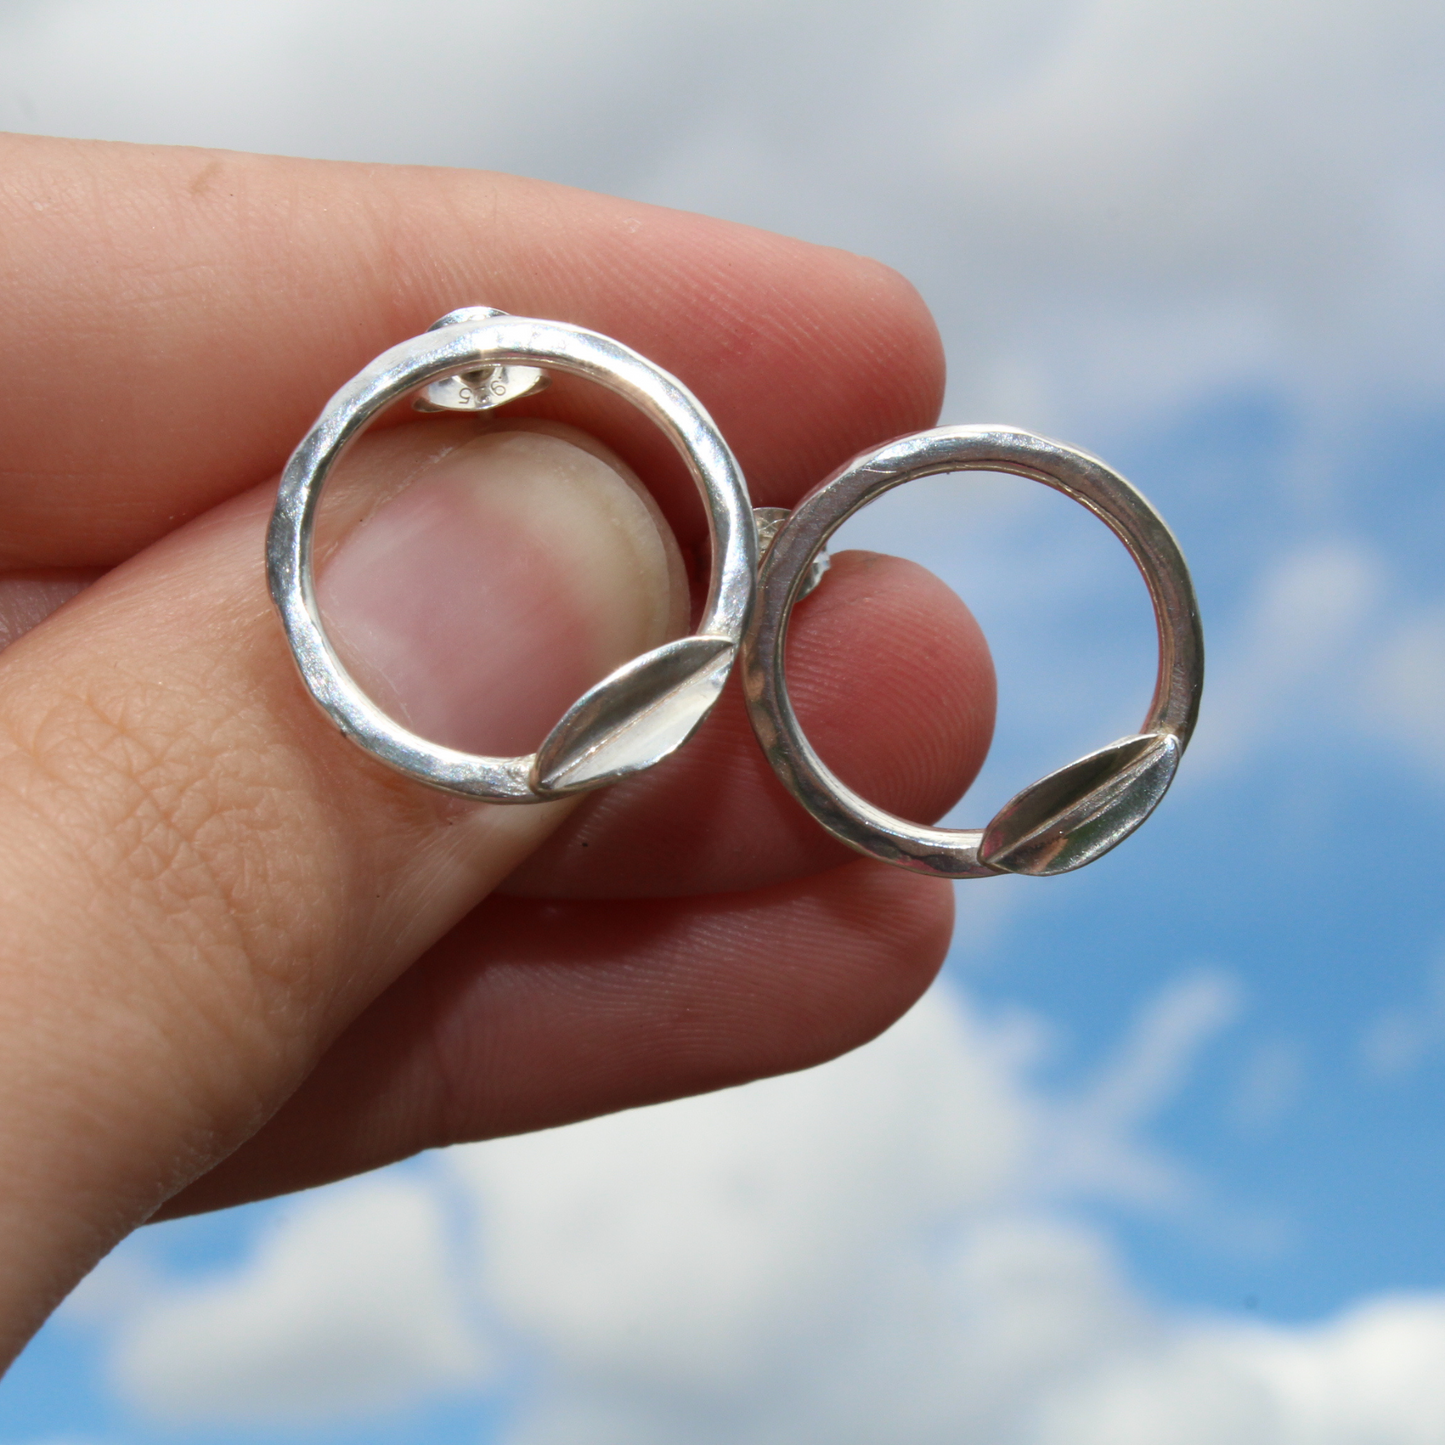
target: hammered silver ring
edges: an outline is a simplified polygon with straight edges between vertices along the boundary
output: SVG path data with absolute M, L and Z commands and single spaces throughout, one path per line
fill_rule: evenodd
M 681 746 L 705 717 L 723 688 L 752 610 L 756 590 L 757 536 L 744 478 L 729 448 L 704 408 L 679 381 L 618 341 L 568 323 L 507 316 L 490 308 L 472 307 L 449 313 L 429 331 L 385 351 L 335 393 L 286 466 L 267 537 L 266 558 L 270 589 L 305 686 L 343 734 L 384 764 L 416 780 L 467 798 L 516 803 L 539 802 L 607 785 L 651 766 Z M 594 381 L 633 403 L 668 436 L 688 466 L 709 514 L 712 578 L 696 634 L 656 648 L 616 669 L 573 704 L 533 755 L 496 758 L 452 749 L 414 734 L 380 709 L 348 673 L 327 637 L 318 607 L 313 576 L 313 529 L 323 485 L 342 454 L 384 408 L 420 389 L 419 409 L 484 410 L 545 383 L 545 367 Z
M 1078 869 L 1116 846 L 1148 817 L 1168 789 L 1196 722 L 1203 679 L 1203 637 L 1193 585 L 1178 543 L 1156 510 L 1123 477 L 1082 451 L 1018 429 L 977 426 L 946 427 L 907 436 L 860 455 L 812 491 L 778 528 L 761 566 L 758 605 L 743 645 L 742 672 L 752 724 L 769 761 L 790 792 L 830 833 L 859 852 L 909 870 L 946 878 L 974 878 L 1009 873 L 1046 876 Z M 886 491 L 925 475 L 974 470 L 1012 473 L 1053 487 L 1092 511 L 1122 540 L 1143 576 L 1153 605 L 1159 640 L 1158 675 L 1150 708 L 1141 730 L 1054 772 L 1014 796 L 983 829 L 944 829 L 907 822 L 869 803 L 834 776 L 809 744 L 790 703 L 785 673 L 786 632 L 793 608 L 816 580 L 815 562 L 830 536 L 846 519 Z

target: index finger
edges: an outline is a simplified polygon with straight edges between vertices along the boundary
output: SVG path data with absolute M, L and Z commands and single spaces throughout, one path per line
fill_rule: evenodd
M 757 504 L 786 505 L 867 443 L 934 423 L 944 381 L 940 345 L 928 312 L 908 282 L 875 261 L 724 222 L 493 173 L 373 166 L 13 136 L 0 139 L 0 434 L 8 439 L 0 471 L 0 568 L 111 566 L 213 505 L 274 474 L 332 392 L 374 355 L 460 305 L 477 304 L 582 324 L 622 340 L 680 378 L 708 407 L 742 463 Z M 585 388 L 564 383 L 524 408 L 577 422 L 609 442 L 642 474 L 684 539 L 702 524 L 680 465 L 651 426 Z

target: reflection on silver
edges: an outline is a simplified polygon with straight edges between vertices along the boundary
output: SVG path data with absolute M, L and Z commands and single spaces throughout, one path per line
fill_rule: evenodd
M 1090 455 L 1030 433 L 1003 427 L 944 427 L 900 439 L 856 458 L 809 494 L 777 530 L 761 566 L 759 602 L 742 649 L 743 678 L 753 727 L 773 767 L 794 796 L 831 833 L 860 852 L 913 871 L 950 878 L 974 878 L 1013 872 L 1043 877 L 1079 868 L 1116 846 L 1149 816 L 1171 782 L 1196 720 L 1203 677 L 1203 637 L 1190 575 L 1176 541 L 1152 506 L 1124 479 Z M 1103 520 L 1123 541 L 1144 577 L 1155 612 L 1160 650 L 1156 691 L 1140 734 L 1116 741 L 1020 791 L 983 830 L 942 829 L 909 823 L 873 806 L 841 782 L 810 747 L 789 701 L 784 668 L 787 627 L 793 606 L 813 586 L 813 563 L 831 534 L 860 508 L 892 488 L 928 474 L 972 470 L 1008 472 L 1043 483 L 1078 501 Z
M 489 410 L 526 395 L 545 389 L 550 380 L 546 372 L 539 368 L 495 364 L 491 366 L 442 378 L 426 386 L 412 401 L 413 408 L 420 412 Z M 428 332 L 467 322 L 490 320 L 507 314 L 492 307 L 466 307 L 452 311 L 428 328 Z
M 373 756 L 412 778 L 466 797 L 502 802 L 538 802 L 604 785 L 652 766 L 687 740 L 722 691 L 752 608 L 756 582 L 757 535 L 744 479 L 729 449 L 702 406 L 676 379 L 615 340 L 567 323 L 514 317 L 480 306 L 449 313 L 425 334 L 399 344 L 375 359 L 333 397 L 286 466 L 266 542 L 269 585 L 305 685 L 342 732 Z M 325 634 L 315 595 L 312 559 L 313 527 L 324 482 L 341 455 L 383 409 L 420 388 L 422 409 L 483 410 L 543 386 L 547 367 L 595 381 L 630 401 L 662 428 L 685 461 L 708 510 L 711 544 L 711 582 L 696 636 L 668 643 L 620 667 L 584 694 L 566 713 L 535 755 L 509 758 L 487 757 L 447 748 L 416 735 L 382 712 L 347 673 Z
M 788 509 L 776 507 L 754 508 L 754 516 L 757 526 L 760 560 L 764 559 L 778 532 L 791 514 Z M 821 548 L 814 557 L 809 567 L 808 574 L 799 592 L 797 600 L 802 601 L 819 585 L 830 566 L 830 559 L 825 547 Z

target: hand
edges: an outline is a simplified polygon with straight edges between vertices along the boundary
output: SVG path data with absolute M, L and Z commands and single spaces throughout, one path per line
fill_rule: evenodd
M 952 925 L 948 886 L 858 859 L 825 836 L 772 779 L 733 687 L 688 747 L 647 775 L 579 801 L 524 808 L 466 804 L 392 775 L 338 735 L 304 693 L 265 590 L 261 548 L 278 470 L 329 394 L 375 354 L 462 303 L 581 323 L 631 344 L 695 390 L 739 456 L 758 505 L 788 505 L 863 445 L 934 423 L 943 374 L 936 331 L 910 287 L 876 263 L 735 226 L 509 177 L 9 138 L 3 142 L 0 350 L 0 639 L 100 577 L 0 655 L 0 1216 L 3 1347 L 12 1352 L 102 1253 L 144 1220 L 298 1189 L 455 1141 L 530 1129 L 817 1063 L 874 1035 L 911 1004 L 940 964 Z M 566 380 L 492 421 L 396 416 L 361 442 L 328 494 L 320 585 L 328 619 L 376 693 L 440 739 L 491 751 L 529 751 L 583 686 L 677 628 L 704 519 L 677 457 L 650 423 L 597 389 Z M 795 618 L 791 686 L 811 737 L 843 778 L 890 810 L 933 820 L 964 790 L 988 746 L 994 694 L 986 648 L 963 604 L 916 566 L 847 553 Z

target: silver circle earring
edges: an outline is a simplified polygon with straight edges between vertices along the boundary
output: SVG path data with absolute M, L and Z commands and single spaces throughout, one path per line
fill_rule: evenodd
M 529 804 L 603 786 L 652 766 L 685 742 L 714 704 L 727 678 L 754 602 L 758 538 L 743 475 L 704 408 L 679 381 L 618 341 L 568 323 L 513 317 L 491 308 L 472 307 L 450 312 L 425 333 L 386 350 L 339 390 L 297 448 L 283 474 L 266 547 L 269 586 L 302 677 L 313 698 L 346 736 L 381 762 L 414 779 L 466 797 Z M 316 599 L 313 572 L 313 530 L 324 481 L 345 450 L 386 406 L 414 392 L 419 410 L 486 410 L 545 386 L 548 367 L 595 381 L 633 403 L 661 429 L 683 457 L 707 508 L 711 541 L 711 583 L 696 634 L 661 646 L 618 668 L 573 703 L 534 755 L 506 758 L 471 754 L 430 742 L 400 725 L 372 702 L 345 669 L 326 634 Z
M 1180 548 L 1159 514 L 1126 480 L 1089 454 L 1024 431 L 980 426 L 939 428 L 900 439 L 860 455 L 812 491 L 777 529 L 761 565 L 758 605 L 743 647 L 743 679 L 753 727 L 772 766 L 796 799 L 832 834 L 862 853 L 910 870 L 948 878 L 973 878 L 1008 873 L 1048 876 L 1080 868 L 1116 846 L 1148 817 L 1169 787 L 1196 721 L 1203 678 L 1203 638 L 1193 586 Z M 835 777 L 808 743 L 789 700 L 784 665 L 788 624 L 795 604 L 818 582 L 817 561 L 829 537 L 846 519 L 887 490 L 929 474 L 974 470 L 1008 472 L 1040 482 L 1080 502 L 1109 526 L 1129 550 L 1147 585 L 1159 633 L 1159 666 L 1152 704 L 1140 732 L 1091 753 L 1017 793 L 982 830 L 943 829 L 910 823 L 870 804 Z

